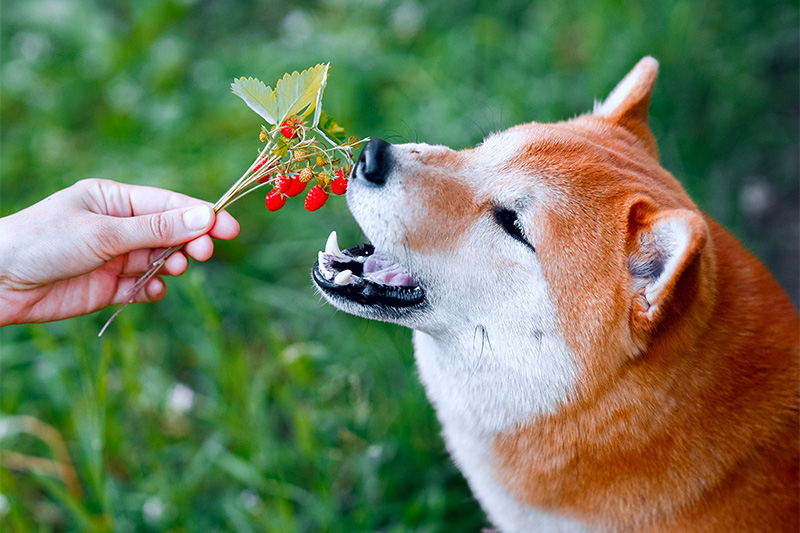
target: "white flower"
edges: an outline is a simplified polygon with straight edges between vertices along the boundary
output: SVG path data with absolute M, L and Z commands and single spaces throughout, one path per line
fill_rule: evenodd
M 261 502 L 261 500 L 257 494 L 253 491 L 249 489 L 244 489 L 246 490 L 241 491 L 240 496 L 242 502 L 246 509 L 253 511 Z
M 157 496 L 153 496 L 145 501 L 142 508 L 143 517 L 148 524 L 153 525 L 160 523 L 165 511 L 164 503 Z
M 181 414 L 188 412 L 193 406 L 195 393 L 191 388 L 181 383 L 176 383 L 171 389 L 168 395 L 167 404 L 168 410 Z

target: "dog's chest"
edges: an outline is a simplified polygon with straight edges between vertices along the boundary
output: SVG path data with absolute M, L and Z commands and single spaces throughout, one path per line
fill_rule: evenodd
M 538 373 L 528 374 L 523 372 L 507 377 L 490 357 L 506 347 L 500 345 L 492 347 L 493 353 L 486 353 L 475 359 L 475 366 L 457 360 L 456 353 L 441 349 L 441 345 L 425 333 L 415 332 L 414 342 L 416 359 L 421 379 L 443 428 L 443 433 L 449 452 L 492 522 L 504 532 L 548 531 L 568 533 L 587 530 L 574 521 L 556 517 L 519 503 L 506 489 L 493 470 L 492 443 L 496 434 L 539 413 L 546 412 L 567 392 L 574 370 L 567 365 L 550 368 L 551 373 L 546 379 Z M 457 344 L 449 343 L 449 347 L 458 350 Z

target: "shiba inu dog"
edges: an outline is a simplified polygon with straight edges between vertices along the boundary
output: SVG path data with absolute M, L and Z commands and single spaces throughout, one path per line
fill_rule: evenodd
M 489 136 L 477 147 L 460 151 L 423 144 L 392 145 L 375 139 L 365 147 L 351 177 L 346 201 L 371 243 L 341 251 L 334 232 L 311 272 L 314 283 L 331 304 L 354 315 L 397 323 L 413 329 L 416 362 L 428 396 L 436 410 L 449 451 L 494 525 L 506 532 L 560 531 L 689 532 L 797 531 L 800 526 L 798 499 L 798 407 L 800 322 L 793 304 L 761 263 L 695 205 L 678 182 L 659 163 L 656 143 L 648 125 L 648 108 L 659 64 L 645 57 L 591 113 L 557 124 L 528 123 Z

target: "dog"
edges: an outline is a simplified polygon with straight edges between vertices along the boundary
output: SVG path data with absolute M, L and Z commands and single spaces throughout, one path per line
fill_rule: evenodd
M 341 251 L 334 231 L 312 270 L 313 283 L 330 304 L 353 315 L 405 325 L 414 330 L 415 359 L 426 393 L 435 408 L 449 452 L 495 527 L 504 532 L 563 531 L 681 532 L 798 531 L 800 524 L 798 395 L 800 350 L 800 321 L 793 304 L 764 266 L 722 227 L 699 210 L 676 179 L 660 166 L 657 146 L 648 124 L 648 110 L 658 69 L 657 60 L 645 56 L 591 113 L 556 124 L 528 123 L 489 136 L 476 147 L 459 151 L 419 143 L 396 145 L 373 139 L 365 146 L 353 170 L 347 194 L 348 206 L 370 243 Z

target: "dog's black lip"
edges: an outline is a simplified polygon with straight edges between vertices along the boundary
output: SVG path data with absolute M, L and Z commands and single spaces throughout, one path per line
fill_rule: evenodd
M 313 280 L 318 287 L 325 292 L 368 307 L 379 307 L 397 309 L 408 309 L 425 305 L 425 292 L 419 285 L 415 287 L 395 287 L 379 284 L 359 277 L 359 282 L 346 285 L 339 285 L 326 278 L 319 270 L 318 260 L 313 266 L 311 274 Z M 369 243 L 341 250 L 343 254 L 354 259 L 368 256 L 373 254 L 375 250 L 373 245 Z

